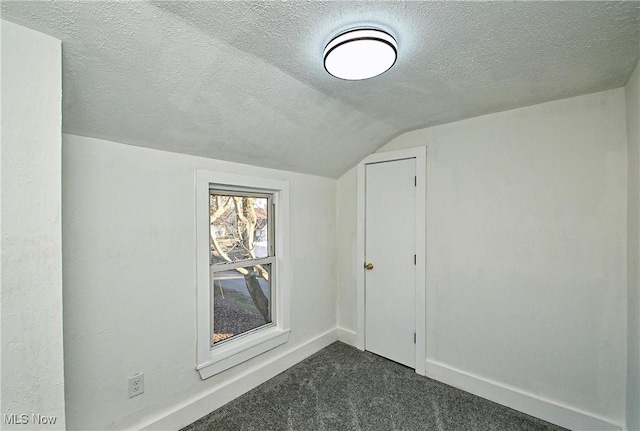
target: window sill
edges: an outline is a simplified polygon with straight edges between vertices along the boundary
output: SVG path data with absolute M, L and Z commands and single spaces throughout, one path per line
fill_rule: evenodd
M 196 367 L 202 379 L 206 379 L 246 361 L 287 342 L 290 334 L 290 329 L 282 329 L 277 327 L 273 327 L 234 341 L 234 342 L 226 346 L 222 345 L 211 349 L 210 354 L 209 361 L 200 364 Z

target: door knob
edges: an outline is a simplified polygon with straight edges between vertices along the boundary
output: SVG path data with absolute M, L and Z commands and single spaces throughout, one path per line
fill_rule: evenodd
M 364 268 L 367 270 L 372 270 L 374 267 L 375 266 L 371 263 L 365 263 Z

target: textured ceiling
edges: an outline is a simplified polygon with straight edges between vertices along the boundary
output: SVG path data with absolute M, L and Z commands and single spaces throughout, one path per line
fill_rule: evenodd
M 2 17 L 63 40 L 63 131 L 160 149 L 280 169 L 336 177 L 399 134 L 410 130 L 518 107 L 623 86 L 638 59 L 640 2 L 344 2 L 322 1 L 290 2 L 48 2 L 2 1 Z M 399 60 L 389 72 L 370 80 L 355 82 L 337 80 L 324 71 L 321 59 L 324 46 L 336 32 L 360 25 L 373 25 L 393 33 L 399 44 Z

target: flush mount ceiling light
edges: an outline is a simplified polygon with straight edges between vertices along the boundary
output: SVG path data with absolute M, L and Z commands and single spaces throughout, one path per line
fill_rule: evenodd
M 395 63 L 397 56 L 397 42 L 390 34 L 380 30 L 371 28 L 360 28 L 347 31 L 338 35 L 327 44 L 324 51 L 324 66 L 328 73 L 338 78 L 348 80 L 362 80 L 377 76 L 389 70 Z

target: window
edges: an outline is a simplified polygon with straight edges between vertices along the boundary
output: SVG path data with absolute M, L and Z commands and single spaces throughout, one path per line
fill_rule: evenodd
M 212 346 L 248 332 L 272 323 L 271 311 L 272 307 L 271 291 L 272 267 L 275 261 L 272 235 L 274 214 L 271 194 L 243 194 L 213 189 L 209 194 L 211 268 L 213 317 L 212 324 Z
M 197 366 L 202 378 L 207 378 L 267 351 L 287 341 L 289 333 L 288 270 L 286 249 L 288 242 L 288 182 L 198 170 L 196 187 L 197 205 L 197 225 L 198 357 Z

